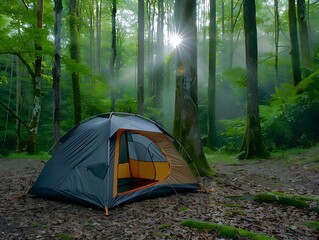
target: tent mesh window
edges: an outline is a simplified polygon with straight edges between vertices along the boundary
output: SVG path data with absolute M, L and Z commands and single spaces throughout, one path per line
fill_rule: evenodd
M 169 172 L 169 163 L 161 150 L 153 141 L 146 137 L 140 134 L 130 131 L 126 131 L 121 134 L 120 142 L 118 172 L 118 193 L 122 193 L 128 191 L 152 184 L 156 182 L 164 179 L 168 176 Z

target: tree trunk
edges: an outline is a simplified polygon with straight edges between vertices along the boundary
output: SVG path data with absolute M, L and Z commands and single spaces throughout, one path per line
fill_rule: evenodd
M 138 114 L 142 115 L 144 110 L 144 0 L 138 0 L 138 71 L 137 96 L 138 104 L 138 108 L 137 110 Z
M 112 45 L 111 47 L 112 51 L 110 65 L 110 77 L 111 95 L 111 111 L 115 111 L 115 100 L 116 96 L 115 95 L 116 87 L 115 72 L 116 52 L 116 9 L 116 0 L 113 0 L 112 15 Z
M 306 17 L 306 7 L 305 0 L 297 0 L 297 9 L 298 15 L 299 29 L 300 43 L 302 47 L 301 48 L 301 52 L 303 67 L 310 69 L 312 68 L 311 54 L 310 51 L 310 44 L 308 28 Z
M 22 105 L 22 100 L 21 81 L 20 77 L 17 77 L 16 84 L 16 115 L 19 116 Z M 21 123 L 17 118 L 16 123 L 16 151 L 19 152 L 21 151 Z M 20 60 L 16 59 L 16 75 L 19 76 L 19 72 L 20 68 L 19 65 L 19 61 Z M 29 127 L 27 124 L 27 128 Z
M 243 142 L 241 149 L 242 152 L 245 152 L 245 158 L 259 157 L 263 157 L 267 156 L 267 152 L 264 145 L 262 135 L 260 124 L 259 112 L 258 95 L 258 63 L 257 40 L 256 17 L 256 13 L 255 0 L 244 0 L 244 20 L 245 42 L 246 59 L 247 79 L 247 118 L 246 129 Z
M 89 6 L 90 15 L 89 18 L 90 39 L 90 50 L 89 57 L 90 69 L 92 69 L 93 74 L 96 74 L 95 57 L 95 39 L 94 16 L 95 18 L 94 9 L 94 2 L 91 2 Z
M 291 61 L 292 63 L 293 81 L 295 87 L 300 81 L 301 83 L 301 73 L 300 64 L 299 47 L 297 29 L 297 23 L 295 5 L 295 0 L 289 0 L 289 6 L 288 10 L 290 39 L 291 45 Z
M 156 91 L 155 80 L 153 55 L 155 54 L 154 51 L 154 31 L 155 27 L 154 23 L 155 13 L 155 8 L 156 0 L 148 0 L 147 3 L 147 7 L 148 27 L 148 50 L 147 55 L 148 53 L 148 61 L 147 59 L 148 67 L 148 71 L 147 69 L 148 75 L 148 97 L 152 97 L 156 95 Z
M 55 50 L 54 55 L 54 60 L 52 73 L 53 75 L 53 98 L 54 102 L 53 113 L 53 136 L 54 144 L 55 144 L 59 141 L 60 137 L 60 88 L 61 66 L 61 31 L 62 15 L 62 11 L 63 7 L 62 4 L 62 0 L 55 0 L 55 8 L 54 6 L 55 14 L 55 20 L 54 31 L 55 39 L 54 46 Z M 58 146 L 56 146 L 55 149 L 56 150 Z
M 100 0 L 96 0 L 96 60 L 97 58 L 96 65 L 96 70 L 97 74 L 101 74 L 101 2 Z
M 176 70 L 176 84 L 175 107 L 174 126 L 173 131 L 174 135 L 188 153 L 182 151 L 182 155 L 186 158 L 192 160 L 195 165 L 195 169 L 200 176 L 208 176 L 212 174 L 212 171 L 209 166 L 203 151 L 199 130 L 199 124 L 197 96 L 197 41 L 196 18 L 196 0 L 177 0 L 175 3 L 175 16 L 176 30 L 178 35 L 183 36 L 182 44 L 175 50 L 177 63 Z
M 280 23 L 279 17 L 278 2 L 280 0 L 274 0 L 274 6 L 275 24 L 275 62 L 274 66 L 275 68 L 275 72 L 274 89 L 277 85 L 278 81 L 278 68 L 279 48 L 279 41 Z
M 164 51 L 163 53 L 164 45 L 164 11 L 163 0 L 158 0 L 158 12 L 157 33 L 157 43 L 156 64 L 156 83 L 155 81 L 156 88 L 155 107 L 159 110 L 162 106 L 163 101 L 164 79 Z
M 41 96 L 42 66 L 42 50 L 41 39 L 40 41 L 36 41 L 35 46 L 36 57 L 35 62 L 35 75 L 33 81 L 33 107 L 31 119 L 30 123 L 29 136 L 27 147 L 27 152 L 31 154 L 36 153 L 37 139 L 39 123 L 40 114 L 41 110 Z M 41 32 L 43 24 L 43 0 L 38 0 L 37 23 L 37 28 L 39 32 L 39 36 L 42 36 L 42 32 Z
M 78 23 L 78 18 L 79 20 L 78 11 L 78 0 L 71 0 L 70 3 L 70 55 L 71 59 L 77 63 L 80 63 L 80 51 L 79 44 Z M 78 124 L 81 120 L 81 105 L 80 84 L 80 79 L 78 70 L 73 70 L 72 75 L 73 98 L 74 110 L 74 124 Z
M 209 36 L 209 68 L 208 91 L 208 128 L 207 147 L 213 148 L 217 143 L 216 120 L 216 63 L 216 0 L 210 0 L 210 13 Z

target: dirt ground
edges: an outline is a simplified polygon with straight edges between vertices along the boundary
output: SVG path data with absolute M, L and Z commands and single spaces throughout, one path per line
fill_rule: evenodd
M 289 193 L 306 195 L 319 196 L 319 147 L 314 147 L 301 154 L 288 155 L 281 158 L 255 161 L 244 161 L 239 164 L 218 164 L 214 165 L 218 172 L 217 179 L 201 178 L 200 182 L 206 191 L 179 194 L 136 202 L 110 210 L 110 215 L 106 217 L 103 210 L 89 208 L 68 203 L 59 202 L 27 196 L 26 198 L 18 198 L 26 192 L 45 164 L 38 160 L 16 160 L 0 159 L 0 239 L 219 239 L 214 232 L 202 232 L 181 226 L 180 222 L 186 219 L 202 220 L 229 225 L 260 233 L 277 239 L 302 240 L 312 240 L 319 239 L 319 233 L 301 224 L 306 221 L 319 221 L 319 214 L 311 210 L 273 204 L 259 204 L 249 200 L 236 200 L 227 197 L 241 195 L 252 195 L 266 191 L 283 191 Z

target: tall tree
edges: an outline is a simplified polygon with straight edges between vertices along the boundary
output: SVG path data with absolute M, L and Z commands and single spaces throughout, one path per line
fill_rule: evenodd
M 137 93 L 138 107 L 137 112 L 142 115 L 144 110 L 144 58 L 144 0 L 138 0 L 138 70 L 137 75 L 138 73 Z
M 274 8 L 275 26 L 275 61 L 274 65 L 275 69 L 275 77 L 274 86 L 275 88 L 278 82 L 278 67 L 279 49 L 279 41 L 280 25 L 279 12 L 278 5 L 278 1 L 280 0 L 274 0 Z
M 29 134 L 29 138 L 27 146 L 27 152 L 32 154 L 36 153 L 37 139 L 39 122 L 41 110 L 41 93 L 42 71 L 42 42 L 41 44 L 42 32 L 43 20 L 44 4 L 43 0 L 38 0 L 37 19 L 37 26 L 39 37 L 36 41 L 35 46 L 35 54 L 36 54 L 34 67 L 35 71 L 34 70 L 35 75 L 33 79 L 33 108 L 30 125 Z
M 295 0 L 288 0 L 289 5 L 288 8 L 289 28 L 290 37 L 291 49 L 291 58 L 293 77 L 293 81 L 295 87 L 301 80 L 300 58 L 299 53 L 299 44 L 297 30 L 297 20 L 296 15 Z
M 301 48 L 301 52 L 303 67 L 310 69 L 311 69 L 312 65 L 310 49 L 310 44 L 308 27 L 306 15 L 306 7 L 305 0 L 297 0 L 297 8 L 299 27 L 299 32 Z
M 55 0 L 55 4 L 54 9 L 55 13 L 54 34 L 55 38 L 54 43 L 54 60 L 52 73 L 53 77 L 53 98 L 54 102 L 53 113 L 53 133 L 54 143 L 58 142 L 60 138 L 60 89 L 61 67 L 61 34 L 62 12 L 63 7 L 62 3 L 62 0 Z
M 78 0 L 70 0 L 70 7 L 69 11 L 70 19 L 70 56 L 74 63 L 79 64 L 80 62 L 80 54 L 79 41 L 78 24 L 79 20 L 78 11 Z M 81 120 L 81 105 L 80 82 L 79 69 L 74 69 L 72 72 L 72 80 L 73 94 L 74 116 L 74 124 L 78 124 Z
M 258 96 L 258 62 L 257 39 L 256 16 L 256 11 L 255 0 L 244 0 L 243 7 L 244 26 L 245 38 L 246 63 L 247 79 L 247 117 L 246 128 L 241 150 L 244 154 L 240 157 L 248 158 L 255 157 L 263 157 L 267 156 L 267 152 L 264 145 L 263 141 L 261 128 L 260 123 L 259 111 Z
M 209 65 L 208 88 L 208 128 L 207 147 L 215 147 L 217 139 L 216 124 L 216 106 L 215 108 L 216 100 L 216 44 L 216 0 L 210 0 L 210 11 L 209 34 Z
M 116 10 L 117 12 L 116 5 L 116 0 L 113 0 L 112 13 L 112 45 L 111 47 L 112 51 L 110 65 L 110 75 L 111 95 L 111 111 L 115 111 L 115 94 L 116 88 L 115 71 L 116 55 L 117 57 L 116 46 Z
M 95 0 L 96 8 L 96 59 L 97 59 L 96 63 L 97 69 L 97 74 L 100 74 L 101 72 L 101 29 L 102 21 L 101 17 L 102 7 L 102 0 Z
M 180 142 L 188 152 L 187 158 L 189 157 L 193 160 L 199 175 L 211 175 L 212 171 L 208 164 L 205 156 L 203 150 L 200 136 L 199 127 L 197 81 L 197 40 L 196 17 L 196 0 L 175 0 L 175 17 L 176 31 L 179 36 L 182 36 L 182 42 L 176 50 L 176 59 L 177 63 L 176 68 L 176 83 L 175 106 L 175 110 L 173 134 Z M 182 152 L 185 157 L 186 152 Z
M 157 30 L 157 41 L 156 62 L 156 66 L 155 64 L 156 74 L 155 73 L 156 80 L 155 84 L 156 86 L 156 90 L 155 105 L 158 110 L 162 107 L 163 98 L 164 80 L 164 51 L 163 53 L 164 45 L 164 9 L 163 0 L 158 0 L 158 9 Z

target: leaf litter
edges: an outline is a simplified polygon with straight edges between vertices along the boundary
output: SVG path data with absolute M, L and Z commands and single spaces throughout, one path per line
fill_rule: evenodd
M 293 161 L 287 163 L 287 159 L 269 159 L 256 162 L 243 161 L 236 165 L 223 163 L 219 163 L 214 165 L 217 170 L 217 179 L 200 178 L 200 182 L 207 191 L 175 194 L 170 196 L 151 199 L 132 203 L 110 210 L 110 215 L 106 217 L 103 210 L 89 208 L 77 205 L 29 196 L 22 198 L 16 197 L 23 195 L 30 186 L 30 182 L 41 172 L 40 161 L 24 159 L 14 160 L 0 159 L 0 168 L 2 172 L 0 176 L 0 239 L 142 239 L 227 239 L 218 236 L 212 231 L 201 231 L 181 226 L 182 221 L 188 219 L 201 220 L 240 228 L 284 240 L 314 240 L 319 239 L 319 232 L 312 228 L 305 226 L 304 222 L 319 221 L 319 216 L 318 212 L 282 205 L 265 203 L 259 204 L 247 198 L 237 199 L 230 196 L 250 196 L 267 191 L 286 192 L 284 193 L 314 196 L 319 196 L 319 162 L 315 160 L 319 153 L 319 148 L 314 147 L 305 153 L 292 156 Z

